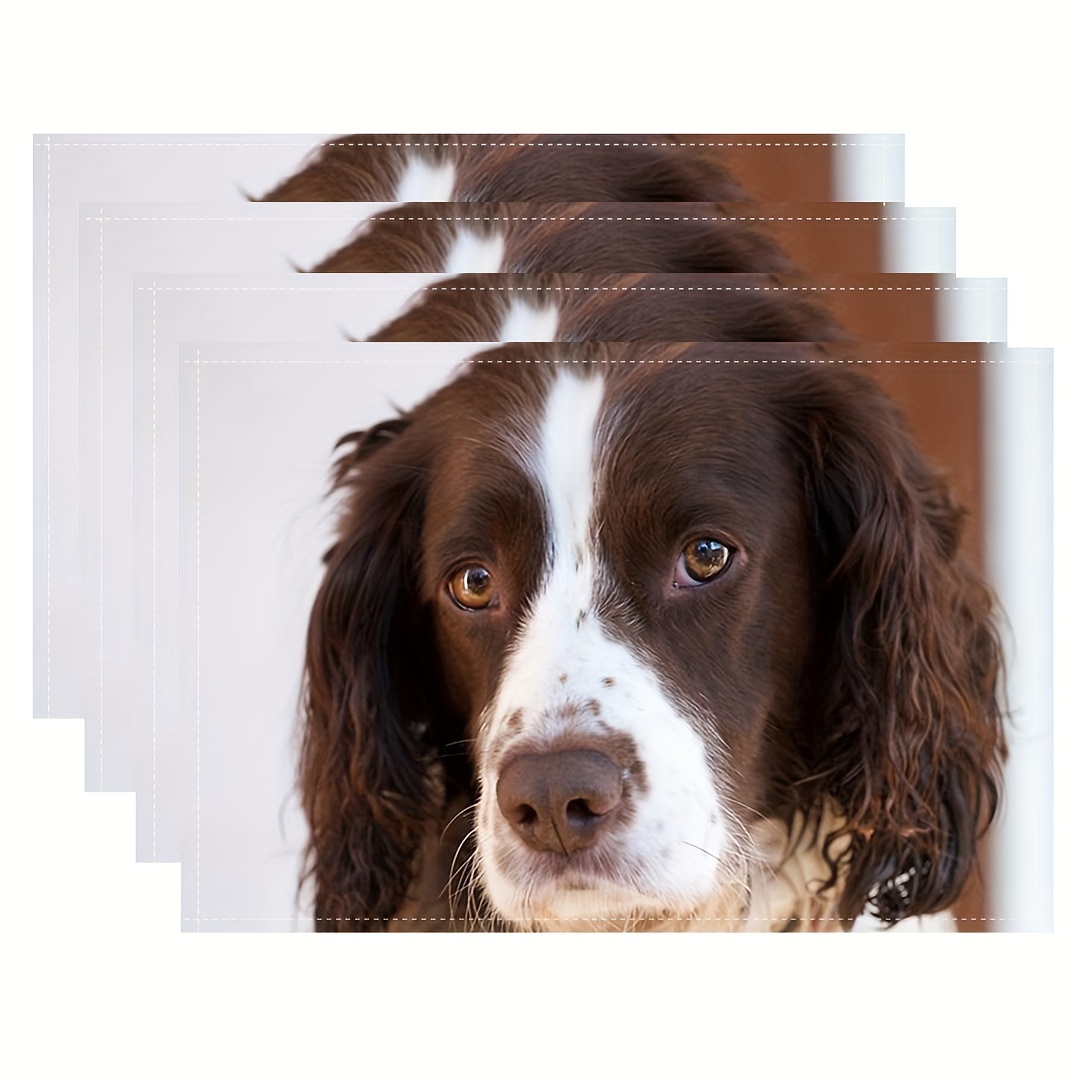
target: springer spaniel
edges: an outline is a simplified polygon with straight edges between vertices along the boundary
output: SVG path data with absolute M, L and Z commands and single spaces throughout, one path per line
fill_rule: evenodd
M 852 367 L 816 362 L 813 347 L 786 346 L 791 363 L 772 362 L 749 346 L 509 345 L 478 355 L 452 381 L 407 414 L 343 438 L 335 479 L 344 509 L 309 627 L 300 783 L 311 832 L 308 862 L 318 930 L 473 928 L 529 930 L 773 930 L 846 928 L 863 912 L 888 923 L 949 908 L 975 867 L 977 842 L 996 809 L 1004 744 L 998 697 L 1001 660 L 991 594 L 960 554 L 961 513 L 942 481 L 915 449 L 885 394 Z

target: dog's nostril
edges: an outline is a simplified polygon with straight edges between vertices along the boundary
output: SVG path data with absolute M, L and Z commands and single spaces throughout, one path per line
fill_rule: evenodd
M 567 806 L 565 813 L 569 824 L 574 827 L 585 827 L 598 816 L 605 813 L 594 813 L 587 801 L 582 799 L 577 799 L 570 802 Z
M 536 849 L 567 854 L 591 846 L 613 820 L 610 814 L 620 806 L 623 794 L 623 774 L 619 766 L 606 754 L 594 749 L 574 749 L 550 753 L 524 754 L 514 757 L 505 764 L 497 783 L 497 799 L 502 815 L 524 842 Z

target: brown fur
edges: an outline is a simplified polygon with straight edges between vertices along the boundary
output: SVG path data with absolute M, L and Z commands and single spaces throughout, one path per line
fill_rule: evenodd
M 316 150 L 297 172 L 263 197 L 264 201 L 394 201 L 398 182 L 411 154 L 438 165 L 451 160 L 456 164 L 454 200 L 487 202 L 533 200 L 566 201 L 598 200 L 622 202 L 651 201 L 682 202 L 740 200 L 745 194 L 717 160 L 700 148 L 683 145 L 671 136 L 521 135 L 353 135 L 332 140 Z
M 792 293 L 776 290 L 777 280 L 768 275 L 567 275 L 542 273 L 525 275 L 457 275 L 422 290 L 408 309 L 369 337 L 371 341 L 496 341 L 514 299 L 540 307 L 554 303 L 559 311 L 557 338 L 563 341 L 831 341 L 849 338 L 827 310 L 811 297 L 798 299 Z
M 744 222 L 727 218 L 720 204 L 574 203 L 409 203 L 371 216 L 351 240 L 311 269 L 316 272 L 440 272 L 456 237 L 467 231 L 483 237 L 501 235 L 504 239 L 503 272 L 603 273 L 615 271 L 662 272 L 774 272 L 794 270 L 792 262 L 767 235 Z

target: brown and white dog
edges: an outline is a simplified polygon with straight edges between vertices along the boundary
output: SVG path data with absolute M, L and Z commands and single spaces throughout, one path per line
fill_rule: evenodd
M 914 448 L 890 402 L 872 382 L 844 367 L 817 363 L 813 348 L 773 346 L 775 361 L 712 346 L 506 346 L 482 355 L 410 413 L 345 438 L 335 480 L 344 509 L 309 628 L 301 771 L 317 929 L 457 928 L 568 929 L 826 929 L 844 927 L 864 912 L 889 922 L 948 908 L 974 868 L 977 842 L 996 808 L 1004 746 L 998 696 L 1000 654 L 990 593 L 959 552 L 961 513 L 940 479 Z

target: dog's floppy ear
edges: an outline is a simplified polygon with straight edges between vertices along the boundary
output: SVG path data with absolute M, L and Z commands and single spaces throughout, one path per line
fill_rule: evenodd
M 432 738 L 427 729 L 426 689 L 415 654 L 424 650 L 419 611 L 406 566 L 416 556 L 427 473 L 417 453 L 404 447 L 409 418 L 401 417 L 340 440 L 347 449 L 336 465 L 335 486 L 345 497 L 337 542 L 327 556 L 325 575 L 311 612 L 307 643 L 299 784 L 310 831 L 305 875 L 314 881 L 317 931 L 384 929 L 402 904 L 415 873 L 422 840 L 432 831 L 443 797 Z M 403 671 L 411 657 L 415 661 L 410 673 Z
M 896 411 L 879 388 L 859 374 L 804 370 L 798 398 L 808 498 L 824 561 L 816 704 L 806 759 L 818 803 L 831 799 L 843 814 L 849 845 L 834 868 L 841 880 L 841 917 L 854 917 L 867 908 L 887 922 L 944 909 L 956 899 L 975 864 L 977 843 L 996 810 L 1005 745 L 999 699 L 1002 664 L 992 596 L 960 552 L 962 514 L 946 487 L 913 446 Z M 824 848 L 837 856 L 842 831 Z

